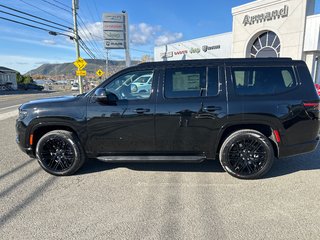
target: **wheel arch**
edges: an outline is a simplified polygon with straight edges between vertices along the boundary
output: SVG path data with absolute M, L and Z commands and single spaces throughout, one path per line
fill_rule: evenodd
M 272 145 L 275 157 L 279 158 L 279 147 L 274 135 L 272 131 L 276 129 L 269 125 L 264 123 L 242 123 L 240 124 L 230 124 L 222 128 L 221 132 L 220 133 L 219 142 L 217 146 L 217 148 L 215 152 L 215 156 L 218 156 L 222 145 L 226 138 L 231 134 L 239 130 L 248 129 L 256 130 L 257 131 L 265 135 L 270 141 Z
M 44 135 L 49 132 L 56 130 L 63 130 L 68 131 L 73 133 L 80 139 L 78 135 L 76 130 L 68 124 L 67 125 L 65 124 L 51 123 L 53 124 L 39 124 L 34 126 L 31 130 L 30 134 L 33 134 L 33 142 L 32 147 L 34 154 L 38 142 L 41 138 Z

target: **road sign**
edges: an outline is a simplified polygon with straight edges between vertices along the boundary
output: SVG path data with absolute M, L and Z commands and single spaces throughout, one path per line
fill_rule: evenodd
M 105 73 L 100 69 L 98 70 L 97 70 L 96 74 L 100 77 Z
M 76 73 L 77 76 L 86 76 L 86 70 L 77 70 Z
M 82 70 L 87 64 L 87 62 L 83 59 L 80 57 L 74 62 L 74 65 L 79 69 L 77 70 Z

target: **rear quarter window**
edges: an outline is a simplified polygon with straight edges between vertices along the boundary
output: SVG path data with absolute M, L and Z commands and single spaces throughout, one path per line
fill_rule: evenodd
M 232 67 L 231 71 L 236 93 L 239 95 L 267 95 L 281 93 L 289 91 L 297 86 L 297 81 L 292 67 L 256 67 Z

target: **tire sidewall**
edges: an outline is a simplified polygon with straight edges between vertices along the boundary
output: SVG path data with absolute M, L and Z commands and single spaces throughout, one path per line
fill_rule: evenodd
M 79 162 L 81 162 L 81 152 L 78 145 L 75 140 L 71 133 L 65 132 L 67 133 L 54 131 L 46 134 L 38 141 L 36 148 L 36 154 L 37 160 L 41 167 L 47 172 L 53 175 L 60 176 L 70 175 L 71 174 L 78 170 L 79 166 Z M 47 168 L 46 164 L 43 163 L 40 157 L 40 150 L 47 140 L 51 138 L 52 137 L 57 137 L 61 138 L 71 144 L 72 147 L 75 155 L 74 163 L 73 161 L 71 168 L 70 166 L 67 170 L 61 171 L 54 171 L 48 168 Z
M 273 149 L 269 139 L 259 132 L 258 131 L 250 130 L 241 130 L 243 131 L 238 131 L 230 135 L 224 142 L 220 150 L 219 159 L 222 166 L 226 172 L 233 176 L 237 178 L 244 179 L 256 179 L 261 177 L 267 173 L 270 169 L 273 163 L 274 157 Z M 249 175 L 243 175 L 233 171 L 229 164 L 228 158 L 228 154 L 231 147 L 233 143 L 240 139 L 244 137 L 244 135 L 250 138 L 254 138 L 258 140 L 263 146 L 266 152 L 266 161 L 263 167 L 257 172 L 253 174 Z

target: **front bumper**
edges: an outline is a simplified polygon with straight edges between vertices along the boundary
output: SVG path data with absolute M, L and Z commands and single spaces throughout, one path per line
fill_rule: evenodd
M 22 151 L 28 155 L 32 158 L 35 158 L 35 153 L 34 149 L 30 146 L 27 145 L 27 139 L 29 139 L 25 136 L 27 136 L 26 131 L 27 133 L 26 128 L 22 121 L 17 120 L 16 123 L 16 142 L 21 150 Z

